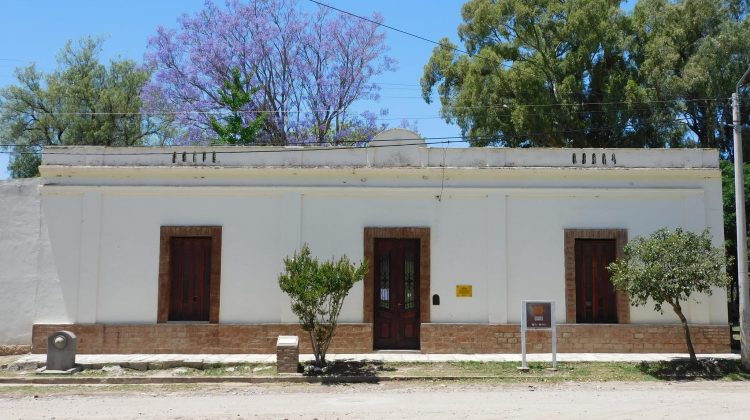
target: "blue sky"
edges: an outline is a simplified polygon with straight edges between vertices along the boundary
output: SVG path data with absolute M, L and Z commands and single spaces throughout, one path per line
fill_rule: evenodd
M 15 83 L 14 68 L 34 62 L 41 71 L 50 72 L 56 67 L 55 56 L 68 40 L 75 40 L 87 36 L 101 36 L 106 39 L 102 59 L 128 58 L 141 61 L 148 41 L 158 26 L 175 27 L 178 17 L 184 13 L 192 14 L 201 9 L 205 0 L 138 0 L 116 1 L 94 0 L 36 0 L 2 0 L 0 21 L 0 88 Z M 427 105 L 421 98 L 418 82 L 434 45 L 399 33 L 383 29 L 386 33 L 386 43 L 390 48 L 389 55 L 399 62 L 397 71 L 378 76 L 377 81 L 383 84 L 380 101 L 354 104 L 356 111 L 388 109 L 390 124 L 396 126 L 403 117 L 417 122 L 419 132 L 427 138 L 460 135 L 458 127 L 446 124 L 439 116 L 439 106 L 435 103 Z M 456 32 L 461 20 L 460 10 L 465 0 L 323 0 L 327 4 L 361 15 L 368 16 L 377 11 L 383 16 L 385 24 L 434 40 L 447 36 L 458 43 Z M 7 178 L 7 154 L 0 153 L 0 179 Z M 306 0 L 298 0 L 301 7 L 311 9 L 318 7 Z M 631 10 L 636 0 L 628 0 L 623 3 L 623 9 Z
M 119 1 L 83 0 L 53 1 L 3 0 L 0 24 L 0 87 L 15 83 L 14 68 L 34 61 L 41 71 L 54 71 L 56 54 L 68 40 L 74 40 L 89 35 L 106 37 L 102 59 L 106 61 L 115 58 L 129 58 L 141 61 L 146 47 L 147 39 L 152 36 L 159 25 L 174 27 L 179 16 L 184 13 L 193 13 L 202 8 L 205 0 L 137 0 Z M 438 118 L 439 105 L 426 105 L 420 96 L 419 79 L 434 46 L 426 42 L 395 32 L 386 30 L 386 42 L 390 49 L 389 55 L 399 61 L 398 70 L 378 77 L 377 81 L 384 83 L 380 101 L 355 104 L 354 109 L 378 111 L 383 108 L 388 108 L 391 125 L 398 125 L 401 117 L 417 118 L 419 132 L 426 137 L 459 136 L 460 130 L 455 126 L 450 126 Z M 386 24 L 435 40 L 448 36 L 457 41 L 456 30 L 461 20 L 460 9 L 465 0 L 376 0 L 325 0 L 330 5 L 362 15 L 369 15 L 377 11 L 382 15 Z M 0 154 L 0 179 L 6 179 L 7 154 Z M 304 0 L 299 0 L 300 6 L 307 8 L 317 7 Z

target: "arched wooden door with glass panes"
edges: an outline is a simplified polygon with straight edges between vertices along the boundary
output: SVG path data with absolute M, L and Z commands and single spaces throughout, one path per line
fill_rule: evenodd
M 375 275 L 374 312 L 374 348 L 379 349 L 419 349 L 420 341 L 419 335 L 420 317 L 419 281 L 420 277 L 419 269 L 420 239 L 375 239 L 375 254 L 373 271 Z

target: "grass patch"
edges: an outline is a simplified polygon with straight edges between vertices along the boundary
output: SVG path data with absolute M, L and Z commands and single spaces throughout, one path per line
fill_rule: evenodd
M 528 364 L 530 372 L 522 372 L 518 370 L 520 363 L 516 362 L 448 362 L 444 363 L 407 363 L 397 365 L 393 376 L 422 376 L 426 377 L 445 376 L 467 378 L 478 377 L 491 378 L 505 382 L 539 382 L 588 381 L 627 381 L 650 380 L 644 374 L 637 369 L 635 364 L 595 362 L 558 363 L 557 370 L 551 370 L 551 363 L 534 362 Z
M 475 361 L 453 362 L 387 362 L 368 360 L 333 361 L 324 369 L 313 369 L 310 363 L 303 364 L 305 375 L 326 377 L 335 381 L 335 377 L 386 378 L 447 378 L 470 381 L 487 381 L 508 383 L 555 382 L 657 381 L 664 380 L 709 380 L 750 381 L 750 373 L 742 370 L 739 360 L 705 358 L 697 365 L 691 365 L 686 358 L 670 361 L 633 363 L 623 362 L 560 362 L 556 371 L 550 370 L 551 362 L 529 362 L 530 372 L 518 371 L 519 362 L 481 362 Z M 99 369 L 89 369 L 74 373 L 72 377 L 181 377 L 272 377 L 278 375 L 275 364 L 241 364 L 237 365 L 213 365 L 200 368 L 180 367 L 148 371 L 109 366 Z M 3 371 L 2 376 L 30 377 L 34 371 Z
M 167 376 L 207 376 L 212 377 L 235 376 L 263 376 L 276 375 L 275 365 L 269 364 L 251 364 L 229 365 L 216 364 L 201 368 L 185 367 L 178 367 L 161 369 L 139 370 L 127 368 L 123 368 L 115 365 L 111 366 L 106 366 L 101 369 L 86 369 L 80 372 L 74 374 L 74 376 L 89 377 L 108 377 L 115 376 L 119 377 Z
M 195 376 L 263 376 L 276 375 L 276 370 L 275 365 L 267 364 L 242 364 L 231 366 L 221 365 L 217 365 L 201 369 L 190 369 L 185 375 L 193 374 Z
M 425 379 L 446 377 L 470 380 L 478 379 L 510 383 L 519 382 L 566 382 L 647 381 L 692 379 L 709 380 L 728 380 L 739 381 L 750 380 L 750 373 L 741 371 L 739 360 L 702 359 L 702 363 L 697 367 L 690 369 L 683 360 L 633 363 L 621 362 L 570 362 L 558 363 L 557 370 L 550 370 L 551 364 L 539 362 L 529 363 L 530 372 L 522 372 L 518 370 L 519 362 L 419 362 L 385 363 L 378 361 L 338 361 L 331 363 L 323 370 L 305 368 L 305 375 L 313 376 L 334 377 L 338 376 L 381 377 L 424 377 Z

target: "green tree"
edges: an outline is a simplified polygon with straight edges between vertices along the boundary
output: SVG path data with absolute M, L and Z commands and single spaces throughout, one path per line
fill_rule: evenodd
M 727 262 L 723 249 L 712 246 L 710 233 L 707 229 L 700 234 L 683 230 L 679 228 L 672 232 L 667 229 L 659 229 L 647 238 L 637 237 L 625 246 L 623 258 L 617 260 L 608 266 L 608 270 L 612 273 L 611 280 L 616 289 L 628 293 L 631 303 L 640 306 L 652 302 L 656 311 L 663 313 L 663 304 L 669 304 L 678 317 L 683 327 L 687 346 L 692 362 L 697 362 L 688 324 L 680 303 L 686 303 L 693 293 L 704 293 L 710 295 L 713 287 L 726 287 L 729 283 L 730 279 L 725 270 Z
M 649 101 L 656 113 L 677 121 L 676 125 L 684 124 L 692 133 L 692 141 L 700 147 L 719 148 L 727 158 L 733 157 L 732 136 L 732 115 L 729 97 L 735 90 L 736 83 L 750 63 L 750 49 L 747 44 L 750 37 L 750 20 L 747 13 L 750 3 L 746 0 L 641 0 L 636 4 L 632 18 L 634 31 L 628 50 L 638 65 L 643 84 L 633 89 L 638 95 Z M 750 108 L 746 105 L 742 109 L 742 121 L 747 121 Z M 746 92 L 741 100 L 747 105 L 750 96 Z
M 259 88 L 247 88 L 248 83 L 242 79 L 240 71 L 235 68 L 232 72 L 231 79 L 226 81 L 222 89 L 218 89 L 219 103 L 229 109 L 229 115 L 222 117 L 223 124 L 214 117 L 210 117 L 210 126 L 219 137 L 213 142 L 217 144 L 246 145 L 255 143 L 258 132 L 263 128 L 265 120 L 264 115 L 253 116 L 254 114 L 245 112 L 253 101 L 253 96 L 258 92 Z
M 101 40 L 86 38 L 76 43 L 68 42 L 57 58 L 58 68 L 50 74 L 40 73 L 33 64 L 27 67 L 16 69 L 17 84 L 0 90 L 0 144 L 14 152 L 9 166 L 12 176 L 32 176 L 38 173 L 39 155 L 28 155 L 33 151 L 40 150 L 37 146 L 60 145 L 84 145 L 129 146 L 163 142 L 167 120 L 146 117 L 140 114 L 141 102 L 139 93 L 151 74 L 130 60 L 116 60 L 105 66 L 99 62 Z
M 298 317 L 303 330 L 309 333 L 317 366 L 324 366 L 326 353 L 335 332 L 338 317 L 345 298 L 355 283 L 363 279 L 367 271 L 367 265 L 365 261 L 358 266 L 350 262 L 346 255 L 336 260 L 325 261 L 321 263 L 315 258 L 311 257 L 311 251 L 306 243 L 299 253 L 295 253 L 293 257 L 284 259 L 285 271 L 278 276 L 280 289 L 290 296 L 292 303 L 292 310 Z
M 734 165 L 730 162 L 722 160 L 720 164 L 722 176 L 722 189 L 725 245 L 726 255 L 732 257 L 727 266 L 727 271 L 734 281 L 729 289 L 729 300 L 733 305 L 738 303 L 738 287 L 737 283 L 738 273 L 737 262 L 736 231 L 735 193 L 734 174 Z M 750 164 L 744 164 L 745 207 L 750 209 Z M 730 321 L 738 314 L 734 311 L 736 307 L 732 307 L 733 311 L 730 311 Z M 746 221 L 746 232 L 750 232 L 750 221 Z
M 473 145 L 580 147 L 676 147 L 693 146 L 718 148 L 724 157 L 733 157 L 731 111 L 728 98 L 750 61 L 749 0 L 639 0 L 632 14 L 623 13 L 620 0 L 470 0 L 462 8 L 463 23 L 458 29 L 465 53 L 446 39 L 435 49 L 425 68 L 421 82 L 424 100 L 430 102 L 434 90 L 442 104 L 441 112 L 446 121 L 458 123 Z M 750 114 L 750 93 L 743 93 L 742 121 L 747 122 Z
M 580 147 L 590 146 L 637 147 L 679 143 L 683 133 L 670 127 L 666 130 L 653 122 L 652 109 L 642 106 L 638 86 L 641 82 L 635 65 L 625 50 L 631 32 L 629 19 L 620 9 L 618 0 L 470 0 L 462 8 L 463 24 L 457 29 L 467 54 L 462 53 L 446 38 L 434 50 L 421 79 L 424 100 L 430 102 L 434 88 L 442 104 L 441 112 L 446 121 L 457 123 L 473 145 Z
M 27 146 L 16 146 L 11 153 L 8 168 L 11 178 L 29 178 L 39 176 L 39 167 L 41 163 L 41 156 L 35 149 Z

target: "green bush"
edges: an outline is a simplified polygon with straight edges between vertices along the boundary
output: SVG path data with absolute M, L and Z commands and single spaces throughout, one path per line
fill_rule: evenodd
M 631 303 L 637 306 L 646 305 L 650 298 L 657 312 L 663 313 L 662 307 L 665 303 L 672 307 L 682 324 L 690 357 L 693 362 L 697 361 L 691 339 L 688 324 L 682 310 L 681 302 L 686 302 L 692 293 L 704 293 L 710 295 L 713 287 L 725 288 L 731 280 L 724 269 L 728 263 L 722 248 L 713 247 L 708 229 L 699 234 L 678 228 L 673 232 L 663 228 L 655 232 L 647 238 L 635 238 L 625 246 L 623 258 L 619 259 L 608 266 L 608 270 L 612 273 L 611 281 L 616 288 L 627 293 Z
M 284 259 L 285 271 L 278 276 L 280 289 L 291 297 L 292 310 L 298 317 L 302 328 L 309 333 L 317 366 L 325 366 L 325 356 L 335 332 L 338 317 L 345 298 L 355 283 L 363 279 L 367 271 L 367 265 L 365 261 L 358 266 L 350 262 L 345 255 L 337 260 L 333 260 L 321 262 L 311 256 L 310 248 L 305 244 L 299 253 L 295 253 L 293 257 Z

